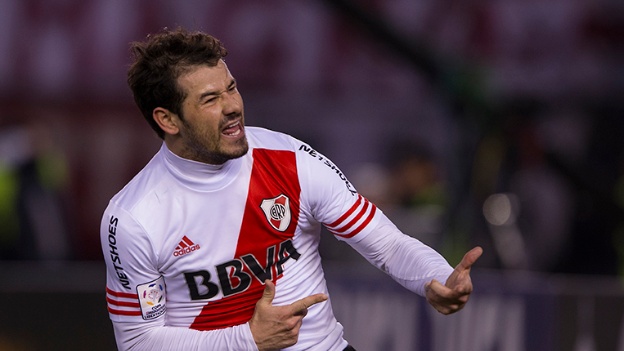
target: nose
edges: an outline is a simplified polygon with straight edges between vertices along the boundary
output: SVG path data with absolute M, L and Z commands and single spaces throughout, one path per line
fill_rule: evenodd
M 237 92 L 232 93 L 230 92 L 224 92 L 221 100 L 222 102 L 222 110 L 224 115 L 239 114 L 242 110 L 243 103 L 240 94 Z

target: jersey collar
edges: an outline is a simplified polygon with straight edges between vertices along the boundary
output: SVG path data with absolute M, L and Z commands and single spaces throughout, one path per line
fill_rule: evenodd
M 221 189 L 230 183 L 235 177 L 231 176 L 239 171 L 244 157 L 236 159 L 230 160 L 221 165 L 212 165 L 187 159 L 180 157 L 167 148 L 164 141 L 159 152 L 163 157 L 165 166 L 175 178 L 188 187 L 198 190 L 205 191 L 209 191 Z

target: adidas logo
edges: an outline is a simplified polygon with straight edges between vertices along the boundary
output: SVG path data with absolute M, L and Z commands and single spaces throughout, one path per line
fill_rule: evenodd
M 179 243 L 175 249 L 174 253 L 173 251 L 173 256 L 177 257 L 185 255 L 199 249 L 200 245 L 194 243 L 185 235 Z

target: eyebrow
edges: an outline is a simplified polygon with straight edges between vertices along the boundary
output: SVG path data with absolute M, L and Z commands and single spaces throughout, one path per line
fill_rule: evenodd
M 203 101 L 206 97 L 214 95 L 220 95 L 222 92 L 215 90 L 211 90 L 203 93 L 198 97 L 198 101 Z M 226 89 L 226 91 L 236 85 L 236 79 L 232 78 Z

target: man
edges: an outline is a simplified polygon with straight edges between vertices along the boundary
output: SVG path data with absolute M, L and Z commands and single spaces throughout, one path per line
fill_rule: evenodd
M 469 270 L 481 253 L 480 247 L 469 251 L 455 270 L 435 251 L 400 232 L 374 205 L 360 195 L 332 162 L 306 144 L 287 135 L 259 128 L 245 127 L 243 102 L 235 80 L 222 58 L 228 53 L 218 40 L 206 34 L 179 29 L 160 33 L 133 45 L 135 61 L 129 69 L 128 80 L 137 104 L 150 125 L 164 141 L 160 150 L 139 174 L 111 200 L 102 218 L 101 241 L 107 268 L 107 303 L 120 350 L 274 350 L 288 348 L 292 350 L 353 350 L 343 338 L 343 331 L 333 314 L 318 252 L 321 225 L 325 226 L 339 239 L 345 241 L 370 261 L 407 288 L 423 296 L 440 312 L 447 314 L 462 309 L 472 290 Z

